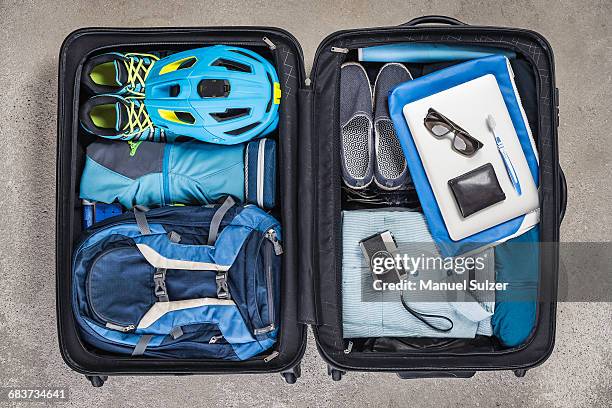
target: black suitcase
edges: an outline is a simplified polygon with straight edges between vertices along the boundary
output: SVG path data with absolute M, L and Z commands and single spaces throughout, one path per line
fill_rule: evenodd
M 557 139 L 558 113 L 558 91 L 555 86 L 553 55 L 550 45 L 540 34 L 524 29 L 470 26 L 452 18 L 440 16 L 425 16 L 399 26 L 339 31 L 327 37 L 317 49 L 310 78 L 306 75 L 301 47 L 295 38 L 282 29 L 266 27 L 150 28 L 132 29 L 110 28 L 88 28 L 75 31 L 66 38 L 60 50 L 58 115 L 56 269 L 58 330 L 61 355 L 71 368 L 87 376 L 94 386 L 101 386 L 109 375 L 281 373 L 287 383 L 294 383 L 300 375 L 300 361 L 305 350 L 307 324 L 312 326 L 320 354 L 328 365 L 328 372 L 334 381 L 349 371 L 377 371 L 396 372 L 400 378 L 453 377 L 467 378 L 482 370 L 513 370 L 517 376 L 523 376 L 528 369 L 542 363 L 551 354 L 554 344 L 558 262 L 557 245 L 542 246 L 537 324 L 528 341 L 520 347 L 501 350 L 459 343 L 448 349 L 396 353 L 348 352 L 342 337 L 340 283 L 341 252 L 340 239 L 341 183 L 338 139 L 339 125 L 335 119 L 338 108 L 339 70 L 342 63 L 355 57 L 355 48 L 395 42 L 430 42 L 489 45 L 515 51 L 532 67 L 534 93 L 529 99 L 535 106 L 537 117 L 530 119 L 540 156 L 541 242 L 557 243 L 566 202 L 566 184 L 558 162 Z M 272 58 L 277 68 L 283 94 L 279 126 L 280 212 L 284 233 L 281 334 L 273 353 L 242 362 L 226 361 L 172 360 L 120 357 L 89 349 L 78 336 L 70 301 L 71 255 L 82 228 L 78 192 L 87 138 L 79 131 L 78 110 L 81 99 L 79 81 L 84 60 L 91 54 L 111 49 L 136 51 L 151 49 L 180 50 L 218 43 L 250 47 Z

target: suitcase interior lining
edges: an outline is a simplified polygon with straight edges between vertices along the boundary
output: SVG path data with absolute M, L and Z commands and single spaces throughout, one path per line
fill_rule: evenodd
M 334 198 L 336 203 L 333 207 L 333 212 L 324 211 L 320 217 L 333 217 L 334 229 L 327 231 L 335 235 L 334 242 L 337 259 L 334 265 L 334 273 L 327 271 L 319 276 L 321 284 L 317 289 L 327 284 L 333 284 L 336 290 L 333 294 L 331 290 L 320 292 L 321 300 L 327 307 L 320 309 L 320 323 L 315 329 L 319 349 L 327 359 L 338 366 L 366 371 L 376 358 L 376 368 L 381 369 L 425 367 L 432 362 L 424 363 L 428 358 L 445 356 L 457 361 L 456 366 L 472 365 L 476 363 L 475 355 L 482 357 L 482 364 L 491 365 L 487 357 L 520 350 L 522 346 L 511 348 L 503 346 L 496 338 L 478 335 L 473 339 L 417 338 L 378 338 L 342 339 L 342 272 L 341 211 L 345 209 L 356 209 L 355 204 L 348 206 L 341 191 L 340 151 L 339 146 L 339 126 L 337 119 L 335 125 L 327 130 L 332 130 L 333 138 L 331 150 L 335 154 L 327 159 L 334 161 L 332 192 L 327 192 L 325 196 Z M 537 69 L 529 58 L 517 50 L 517 59 L 511 62 L 516 75 L 516 64 L 523 65 L 522 76 L 514 77 L 524 105 L 529 104 L 531 109 L 527 114 L 536 144 L 539 145 L 538 86 Z M 325 76 L 324 80 L 317 76 L 316 82 L 334 82 L 333 92 L 327 92 L 322 96 L 317 95 L 316 103 L 327 104 L 332 98 L 336 119 L 339 111 L 339 69 L 342 63 L 350 61 L 358 61 L 356 48 L 352 47 L 348 53 L 328 53 L 322 52 L 315 64 L 335 65 L 334 73 L 328 69 L 314 70 L 318 74 Z M 454 64 L 406 64 L 414 78 Z M 383 63 L 362 62 L 373 84 L 376 74 Z M 353 343 L 351 353 L 344 352 L 350 339 Z M 535 333 L 535 328 L 529 338 L 524 344 L 528 344 Z M 375 43 L 377 39 L 372 35 L 368 40 Z M 540 323 L 536 316 L 535 327 Z M 323 148 L 320 151 L 321 155 L 327 149 Z M 347 45 L 339 44 L 335 47 L 342 47 Z M 386 44 L 392 42 L 387 37 Z M 326 159 L 320 157 L 319 162 Z M 412 357 L 409 361 L 405 357 Z
M 73 55 L 81 60 L 79 70 L 86 58 L 92 55 L 110 51 L 135 52 L 166 51 L 170 53 L 212 44 L 222 43 L 242 46 L 254 50 L 273 63 L 277 69 L 282 90 L 282 102 L 279 107 L 279 127 L 268 137 L 276 139 L 279 147 L 277 181 L 277 206 L 270 212 L 282 222 L 284 246 L 281 305 L 281 321 L 279 337 L 276 345 L 267 352 L 246 361 L 229 361 L 209 359 L 156 359 L 143 357 L 135 358 L 120 356 L 90 347 L 80 340 L 75 327 L 61 331 L 60 338 L 66 345 L 65 360 L 78 371 L 101 372 L 136 372 L 140 371 L 171 372 L 181 371 L 194 372 L 270 372 L 283 370 L 294 365 L 301 357 L 305 343 L 303 339 L 303 326 L 298 323 L 296 298 L 287 294 L 296 292 L 297 279 L 294 250 L 296 242 L 292 220 L 295 216 L 295 167 L 297 123 L 297 94 L 290 89 L 297 89 L 301 70 L 301 61 L 295 57 L 302 53 L 292 42 L 273 33 L 253 33 L 246 42 L 243 35 L 238 42 L 230 38 L 209 41 L 205 38 L 199 41 L 187 36 L 183 40 L 169 44 L 158 36 L 145 45 L 129 45 L 130 36 L 120 36 L 115 38 L 125 42 L 121 45 L 110 45 L 97 49 L 86 55 Z M 84 165 L 87 145 L 98 138 L 78 128 L 72 163 L 75 169 L 72 173 L 74 189 L 69 201 L 72 205 L 71 251 L 78 244 L 82 229 L 82 205 L 79 197 L 79 182 Z M 82 104 L 89 96 L 84 89 L 80 92 L 76 83 L 75 96 Z M 278 47 L 273 53 L 261 39 L 266 34 Z M 280 352 L 279 356 L 267 363 L 263 359 L 275 350 Z M 287 66 L 295 66 L 295 72 L 288 71 Z M 78 120 L 78 110 L 73 114 L 73 120 Z M 65 274 L 71 275 L 68 269 Z

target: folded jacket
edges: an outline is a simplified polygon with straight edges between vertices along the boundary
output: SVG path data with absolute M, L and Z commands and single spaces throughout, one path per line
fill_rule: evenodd
M 244 201 L 244 149 L 242 145 L 225 146 L 192 141 L 170 144 L 143 141 L 138 144 L 131 144 L 107 140 L 92 142 L 87 148 L 86 160 L 80 183 L 80 197 L 87 200 L 105 203 L 117 201 L 128 208 L 138 205 L 152 207 L 176 204 L 210 204 L 229 194 L 239 201 Z

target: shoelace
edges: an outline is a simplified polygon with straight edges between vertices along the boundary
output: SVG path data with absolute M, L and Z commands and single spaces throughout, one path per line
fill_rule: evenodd
M 128 75 L 127 81 L 131 86 L 128 91 L 136 96 L 140 96 L 144 97 L 144 92 L 138 91 L 135 89 L 143 89 L 145 85 L 145 81 L 150 71 L 154 64 L 159 58 L 151 54 L 145 54 L 129 53 L 124 55 L 129 58 L 129 62 L 124 61 Z M 141 86 L 138 88 L 138 83 Z
M 132 139 L 148 129 L 150 132 L 154 132 L 154 126 L 146 109 L 144 103 L 140 102 L 141 103 L 135 102 L 140 98 L 127 98 L 129 104 L 127 107 L 127 115 L 128 113 L 127 123 L 123 130 L 128 130 L 128 134 L 137 133 L 132 138 Z

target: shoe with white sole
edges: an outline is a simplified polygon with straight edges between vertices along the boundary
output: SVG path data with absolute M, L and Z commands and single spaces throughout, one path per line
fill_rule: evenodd
M 374 171 L 374 151 L 372 109 L 372 93 L 368 76 L 362 65 L 352 62 L 341 65 L 340 78 L 340 108 L 342 176 L 345 184 L 352 189 L 364 189 L 372 183 Z
M 406 186 L 410 178 L 405 157 L 395 131 L 388 109 L 388 96 L 390 91 L 399 84 L 413 79 L 409 71 L 402 63 L 387 63 L 380 70 L 375 81 L 374 92 L 375 107 L 374 114 L 374 150 L 375 156 L 374 181 L 380 189 L 389 191 L 401 189 Z

